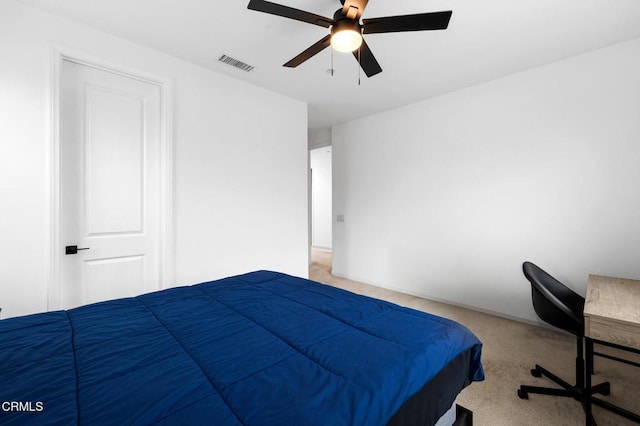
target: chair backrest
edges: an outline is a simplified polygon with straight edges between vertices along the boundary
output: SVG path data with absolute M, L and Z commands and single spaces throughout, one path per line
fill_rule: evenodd
M 531 282 L 533 307 L 537 315 L 544 321 L 554 326 L 580 336 L 584 336 L 584 321 L 583 312 L 585 299 L 570 289 L 540 268 L 531 262 L 523 262 L 523 270 L 525 277 Z

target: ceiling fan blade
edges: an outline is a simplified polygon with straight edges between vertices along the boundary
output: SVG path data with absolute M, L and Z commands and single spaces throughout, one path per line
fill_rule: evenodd
M 368 2 L 368 0 L 345 0 L 342 12 L 344 16 L 350 19 L 358 19 L 361 17 Z
M 447 28 L 453 11 L 444 11 L 442 12 L 436 12 L 420 14 L 408 15 L 367 19 L 363 19 L 363 34 L 398 32 L 432 30 L 442 30 Z
M 331 35 L 328 35 L 323 38 L 298 55 L 282 66 L 293 68 L 296 67 L 306 61 L 320 52 L 329 46 L 330 44 Z
M 361 67 L 367 76 L 367 77 L 371 77 L 383 71 L 379 64 L 366 42 L 363 40 L 361 47 L 352 52 L 357 61 L 360 55 L 359 61 Z
M 333 20 L 322 16 L 300 10 L 286 6 L 263 0 L 249 0 L 248 9 L 263 12 L 312 24 L 328 28 L 333 24 Z

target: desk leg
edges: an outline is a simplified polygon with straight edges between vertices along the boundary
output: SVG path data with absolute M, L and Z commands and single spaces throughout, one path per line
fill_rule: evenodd
M 593 425 L 595 422 L 592 416 L 592 406 L 596 405 L 623 417 L 631 420 L 636 423 L 640 424 L 640 414 L 635 413 L 615 405 L 607 401 L 602 400 L 593 396 L 591 392 L 592 381 L 590 372 L 593 368 L 594 340 L 587 337 L 585 337 L 586 360 L 585 371 L 585 391 L 584 400 L 586 416 L 586 425 Z M 637 353 L 640 353 L 634 349 L 611 345 L 609 343 L 597 341 L 599 343 L 615 347 Z M 625 362 L 632 365 L 640 366 L 629 362 Z M 624 362 L 624 360 L 618 360 Z
M 586 351 L 585 380 L 585 405 L 586 421 L 586 425 L 589 426 L 593 425 L 592 406 L 592 397 L 590 392 L 592 384 L 591 372 L 593 371 L 593 342 L 590 338 L 586 337 L 585 340 Z

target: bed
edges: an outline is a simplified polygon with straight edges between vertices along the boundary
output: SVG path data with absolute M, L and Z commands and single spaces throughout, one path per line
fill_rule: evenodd
M 459 392 L 473 381 L 484 380 L 480 341 L 467 328 L 453 321 L 315 282 L 272 271 L 258 271 L 200 284 L 168 289 L 135 297 L 108 301 L 68 310 L 0 320 L 0 424 L 98 424 L 333 425 L 434 424 L 451 406 Z

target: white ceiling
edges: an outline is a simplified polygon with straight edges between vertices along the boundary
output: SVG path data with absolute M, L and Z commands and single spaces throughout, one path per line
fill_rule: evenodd
M 19 0 L 26 3 L 214 70 L 309 103 L 309 128 L 315 130 L 491 80 L 619 42 L 640 37 L 640 0 L 435 0 L 427 2 L 419 0 L 370 0 L 363 18 L 452 10 L 453 14 L 448 30 L 366 35 L 366 40 L 384 70 L 369 80 L 363 72 L 358 86 L 358 65 L 351 54 L 333 53 L 335 75 L 331 76 L 325 71 L 331 67 L 331 48 L 327 49 L 295 69 L 283 68 L 283 64 L 326 35 L 328 29 L 246 9 L 249 0 Z M 275 2 L 331 18 L 340 5 L 339 0 L 275 0 Z M 250 74 L 216 61 L 224 53 L 256 67 Z

